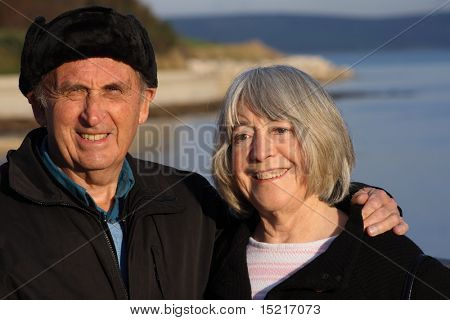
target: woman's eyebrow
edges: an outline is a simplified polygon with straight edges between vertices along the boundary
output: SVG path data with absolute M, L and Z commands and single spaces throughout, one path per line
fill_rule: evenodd
M 234 125 L 233 128 L 234 129 L 235 129 L 243 127 L 253 128 L 254 127 L 250 122 L 246 121 L 240 121 Z

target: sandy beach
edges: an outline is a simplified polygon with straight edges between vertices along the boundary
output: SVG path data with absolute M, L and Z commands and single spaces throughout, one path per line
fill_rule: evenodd
M 185 69 L 175 70 L 163 70 L 158 73 L 159 84 L 157 96 L 152 106 L 151 117 L 166 117 L 184 113 L 215 111 L 219 106 L 227 88 L 234 77 L 245 69 L 258 65 L 283 64 L 289 64 L 303 70 L 322 82 L 335 81 L 351 77 L 353 73 L 345 67 L 337 66 L 319 56 L 289 56 L 273 60 L 263 61 L 257 64 L 253 62 L 226 60 L 190 60 Z M 27 100 L 20 92 L 18 88 L 18 75 L 2 75 L 0 79 L 0 157 L 4 156 L 7 150 L 18 147 L 25 133 L 36 126 L 31 108 Z
M 154 104 L 166 108 L 181 106 L 198 105 L 220 101 L 232 79 L 243 70 L 257 65 L 284 64 L 292 65 L 308 73 L 321 82 L 334 81 L 352 76 L 352 71 L 340 66 L 336 66 L 319 56 L 288 56 L 279 59 L 263 61 L 257 64 L 251 62 L 226 60 L 190 60 L 185 69 L 175 70 L 163 70 L 158 73 L 159 83 L 158 92 Z M 18 88 L 18 75 L 5 75 L 0 77 L 0 119 L 28 119 L 33 117 L 31 109 L 26 99 L 22 95 Z

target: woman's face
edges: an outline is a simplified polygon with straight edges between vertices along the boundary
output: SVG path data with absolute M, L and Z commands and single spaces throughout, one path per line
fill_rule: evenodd
M 292 125 L 289 121 L 275 121 L 255 115 L 249 108 L 244 106 L 238 113 L 239 125 L 233 130 L 232 141 L 232 165 L 237 184 L 243 194 L 260 213 L 282 211 L 294 211 L 302 205 L 306 191 L 306 186 L 303 177 L 301 147 Z

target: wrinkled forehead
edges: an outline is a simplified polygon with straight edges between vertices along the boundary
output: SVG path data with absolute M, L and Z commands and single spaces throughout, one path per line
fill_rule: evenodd
M 110 77 L 111 79 L 118 80 L 129 78 L 131 75 L 137 73 L 133 68 L 126 64 L 109 58 L 89 58 L 71 62 L 67 62 L 59 66 L 55 69 L 57 73 L 63 76 L 71 75 L 75 75 L 79 77 L 87 74 L 92 76 L 103 77 Z
M 128 65 L 109 58 L 90 58 L 71 62 L 65 63 L 53 70 L 54 83 L 58 87 L 69 84 L 83 84 L 95 86 L 100 86 L 111 83 L 115 83 L 127 86 L 131 86 L 139 81 L 138 73 Z

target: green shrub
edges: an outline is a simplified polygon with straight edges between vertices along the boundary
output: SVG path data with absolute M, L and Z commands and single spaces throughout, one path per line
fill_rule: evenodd
M 0 74 L 5 74 L 18 73 L 20 68 L 20 57 L 23 44 L 24 37 L 24 33 L 25 32 L 11 29 L 0 29 Z

